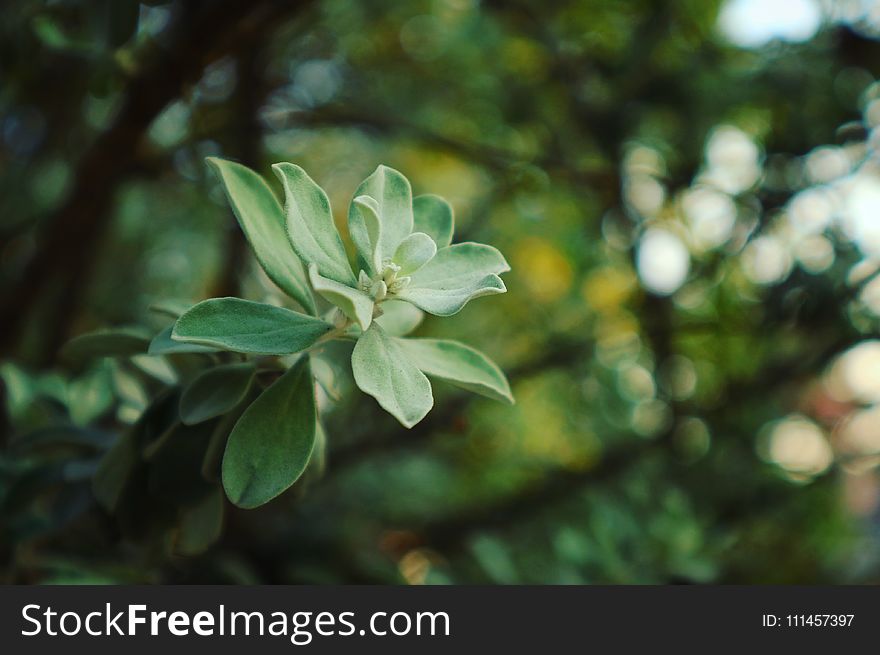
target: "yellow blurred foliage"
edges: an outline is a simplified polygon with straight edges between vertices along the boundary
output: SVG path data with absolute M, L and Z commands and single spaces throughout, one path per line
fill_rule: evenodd
M 517 407 L 521 431 L 520 452 L 530 459 L 552 464 L 574 470 L 589 468 L 597 459 L 601 450 L 601 444 L 595 434 L 583 427 L 572 431 L 572 422 L 576 420 L 570 411 L 552 399 L 558 397 L 559 391 L 551 378 L 542 378 L 525 382 L 517 387 Z
M 546 75 L 547 63 L 546 53 L 538 44 L 531 40 L 524 38 L 511 38 L 505 44 L 501 55 L 503 64 L 511 71 L 531 81 L 538 81 Z
M 636 276 L 631 270 L 619 267 L 602 267 L 589 274 L 582 284 L 581 291 L 583 298 L 593 310 L 602 313 L 612 313 L 621 307 L 631 296 L 637 285 Z
M 530 297 L 540 302 L 547 303 L 559 300 L 568 292 L 572 285 L 573 271 L 570 261 L 550 242 L 539 237 L 528 237 L 517 242 L 513 250 L 512 259 L 514 263 L 514 269 L 527 286 Z

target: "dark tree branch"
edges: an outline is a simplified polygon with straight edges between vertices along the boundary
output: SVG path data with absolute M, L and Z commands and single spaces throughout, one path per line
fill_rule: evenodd
M 426 545 L 444 552 L 453 551 L 463 546 L 471 535 L 478 531 L 501 529 L 529 519 L 549 507 L 573 497 L 586 487 L 613 480 L 650 454 L 663 451 L 671 439 L 671 431 L 656 439 L 649 441 L 636 437 L 627 438 L 624 444 L 608 450 L 595 467 L 585 470 L 561 470 L 548 473 L 545 478 L 509 496 L 467 512 L 427 524 L 418 532 Z
M 523 164 L 531 164 L 553 172 L 557 178 L 581 185 L 603 188 L 616 179 L 616 174 L 599 169 L 578 167 L 554 154 L 529 155 L 487 144 L 468 142 L 448 136 L 386 112 L 370 113 L 359 110 L 355 111 L 345 106 L 333 106 L 311 111 L 295 113 L 292 117 L 297 127 L 355 127 L 375 131 L 385 135 L 406 135 L 428 145 L 484 166 L 489 169 L 502 172 Z
M 236 116 L 233 122 L 235 126 L 233 154 L 244 164 L 255 169 L 259 167 L 262 153 L 262 129 L 259 117 L 259 112 L 268 90 L 263 75 L 263 48 L 255 47 L 247 50 L 238 57 L 238 84 L 235 110 Z M 239 295 L 240 275 L 247 255 L 248 245 L 243 233 L 230 211 L 227 223 L 226 238 L 221 274 L 210 295 L 218 297 Z
M 137 170 L 137 152 L 143 135 L 160 112 L 188 86 L 196 82 L 206 66 L 229 53 L 246 50 L 275 27 L 283 16 L 304 6 L 306 1 L 265 0 L 261 2 L 219 1 L 189 5 L 170 29 L 169 47 L 154 55 L 149 63 L 128 82 L 121 108 L 114 123 L 96 139 L 80 161 L 70 194 L 57 212 L 46 220 L 46 227 L 39 236 L 40 248 L 25 266 L 16 284 L 6 291 L 0 305 L 0 353 L 13 354 L 20 334 L 38 304 L 51 306 L 53 310 L 42 359 L 50 360 L 63 342 L 109 221 L 115 195 L 122 182 Z

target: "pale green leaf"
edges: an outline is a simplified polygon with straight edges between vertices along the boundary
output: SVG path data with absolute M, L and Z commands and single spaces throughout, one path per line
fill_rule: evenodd
M 148 354 L 144 354 L 131 357 L 130 361 L 133 366 L 147 375 L 165 384 L 173 384 L 177 382 L 179 378 L 178 372 L 175 369 L 166 359 Z
M 413 200 L 414 224 L 413 230 L 417 232 L 423 232 L 429 235 L 435 242 L 438 248 L 443 248 L 451 244 L 454 230 L 454 221 L 452 208 L 447 201 L 438 196 L 430 194 L 417 196 Z
M 63 348 L 61 353 L 64 359 L 76 363 L 80 363 L 92 359 L 103 357 L 125 357 L 148 352 L 150 340 L 143 331 L 132 328 L 117 328 L 97 331 L 80 335 L 70 340 Z
M 356 197 L 366 195 L 376 200 L 381 226 L 379 249 L 380 261 L 391 259 L 400 243 L 413 231 L 413 213 L 411 188 L 408 180 L 400 172 L 385 166 L 381 165 L 357 188 Z M 349 229 L 356 244 L 367 236 L 367 231 L 359 212 L 352 207 L 349 212 Z
M 498 250 L 488 245 L 467 242 L 442 248 L 427 264 L 413 274 L 409 286 L 397 294 L 398 298 L 412 303 L 423 310 L 436 315 L 446 316 L 458 312 L 471 299 L 485 295 L 504 293 L 507 289 L 497 274 L 509 271 L 509 265 Z
M 316 413 L 313 381 L 308 358 L 303 358 L 257 398 L 242 415 L 229 436 L 222 464 L 223 485 L 230 500 L 239 507 L 254 508 L 267 502 L 289 488 L 300 476 L 308 464 L 313 451 L 316 435 Z
M 221 415 L 235 408 L 246 396 L 254 377 L 255 371 L 254 366 L 246 362 L 213 367 L 201 373 L 185 388 L 181 396 L 179 408 L 181 421 L 188 425 L 196 424 Z
M 235 352 L 262 354 L 287 354 L 303 351 L 334 327 L 319 319 L 283 308 L 234 298 L 217 298 L 202 301 L 181 316 L 175 324 L 171 337 L 176 340 L 211 346 Z
M 316 264 L 321 275 L 343 284 L 354 286 L 355 278 L 348 261 L 342 241 L 334 222 L 329 201 L 326 194 L 306 173 L 301 167 L 290 163 L 275 163 L 272 168 L 283 184 L 286 200 L 285 206 L 288 235 L 294 249 L 305 265 Z
M 154 312 L 175 319 L 192 307 L 193 303 L 187 301 L 171 299 L 157 301 L 150 305 L 149 309 Z
M 382 226 L 379 214 L 379 207 L 376 200 L 368 196 L 358 196 L 352 201 L 355 214 L 360 216 L 360 223 L 355 220 L 355 232 L 351 233 L 352 238 L 361 257 L 367 264 L 372 275 L 382 271 L 382 263 L 381 254 L 379 249 L 380 245 Z
M 476 280 L 482 279 L 491 274 L 499 275 L 511 270 L 502 254 L 495 248 L 488 245 L 470 242 L 465 242 L 440 249 L 428 263 L 413 275 L 410 286 L 440 289 L 451 289 L 470 285 Z
M 310 313 L 315 311 L 314 300 L 308 287 L 303 266 L 290 244 L 286 231 L 284 213 L 275 195 L 262 176 L 240 164 L 209 156 L 206 161 L 216 173 L 222 184 L 231 207 L 261 266 L 272 281 Z
M 410 275 L 424 266 L 434 257 L 437 251 L 437 246 L 433 239 L 425 233 L 414 232 L 403 240 L 397 249 L 393 258 L 394 263 L 402 268 L 397 274 L 401 277 Z
M 421 323 L 424 318 L 424 313 L 412 304 L 401 301 L 391 300 L 381 303 L 382 314 L 373 320 L 383 328 L 386 333 L 392 336 L 403 336 L 415 330 Z
M 352 354 L 352 369 L 356 383 L 361 390 L 375 398 L 382 407 L 400 421 L 405 427 L 410 428 L 419 422 L 433 406 L 433 397 L 430 383 L 423 373 L 412 363 L 397 341 L 385 333 L 378 325 L 375 324 L 358 339 Z
M 363 329 L 367 329 L 372 321 L 374 305 L 373 299 L 366 294 L 359 290 L 324 277 L 319 274 L 316 266 L 312 264 L 309 268 L 310 280 L 315 291 L 338 308 L 350 319 L 354 321 Z
M 513 404 L 513 399 L 508 382 L 500 368 L 485 355 L 477 350 L 456 341 L 432 339 L 397 339 L 397 342 L 417 367 L 430 377 L 442 379 L 452 384 L 496 400 Z
M 449 316 L 458 312 L 472 299 L 483 296 L 504 293 L 506 288 L 502 280 L 496 275 L 491 274 L 480 279 L 475 280 L 465 285 L 452 288 L 409 287 L 398 293 L 397 298 L 411 303 L 420 309 L 429 313 L 440 316 Z

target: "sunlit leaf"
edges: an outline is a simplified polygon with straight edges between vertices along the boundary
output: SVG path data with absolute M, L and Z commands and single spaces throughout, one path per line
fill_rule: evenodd
M 420 325 L 424 318 L 424 313 L 412 304 L 402 301 L 390 300 L 381 304 L 382 314 L 373 320 L 383 328 L 386 333 L 392 336 L 403 336 L 410 333 Z
M 353 201 L 350 210 L 350 217 L 354 211 L 355 218 L 354 222 L 350 219 L 349 229 L 351 237 L 361 257 L 368 266 L 368 272 L 372 275 L 382 271 L 382 256 L 380 250 L 380 244 L 382 227 L 377 200 L 369 196 L 358 196 Z M 351 231 L 353 226 L 355 231 Z
M 394 416 L 406 427 L 411 427 L 420 421 L 430 410 L 433 405 L 433 397 L 430 383 L 424 375 L 412 362 L 396 340 L 388 335 L 377 325 L 373 325 L 358 339 L 352 354 L 352 369 L 356 383 L 361 390 L 375 398 L 384 409 Z
M 449 289 L 468 285 L 491 274 L 499 275 L 509 271 L 510 267 L 503 255 L 494 247 L 484 244 L 466 242 L 445 247 L 437 251 L 436 255 L 422 268 L 412 275 L 412 286 L 440 289 Z
M 304 268 L 287 238 L 286 224 L 283 210 L 272 190 L 261 176 L 243 165 L 217 158 L 211 157 L 206 160 L 220 179 L 234 213 L 258 260 L 270 279 L 309 312 L 313 314 L 316 307 L 307 283 Z
M 378 216 L 381 222 L 381 232 L 379 244 L 379 257 L 380 261 L 392 258 L 399 245 L 413 230 L 413 218 L 412 197 L 410 183 L 401 173 L 381 164 L 357 189 L 355 196 L 369 196 L 375 200 Z M 356 244 L 364 240 L 368 231 L 359 212 L 353 206 L 349 212 L 349 231 Z
M 501 369 L 484 354 L 464 344 L 455 341 L 434 339 L 398 339 L 397 342 L 415 365 L 424 373 L 433 378 L 438 378 L 460 387 L 502 402 L 513 403 L 513 399 L 507 379 Z
M 439 196 L 428 194 L 418 196 L 413 199 L 414 225 L 413 231 L 427 233 L 435 242 L 438 248 L 443 248 L 451 244 L 454 230 L 453 210 L 449 203 Z
M 458 312 L 472 299 L 482 296 L 503 293 L 507 290 L 505 285 L 497 275 L 489 275 L 481 279 L 477 279 L 464 286 L 458 286 L 446 289 L 442 288 L 420 287 L 409 287 L 397 294 L 397 298 L 408 301 L 417 307 L 429 313 L 440 316 L 449 316 Z
M 305 265 L 316 264 L 321 275 L 342 284 L 355 286 L 355 278 L 348 261 L 342 241 L 335 225 L 327 195 L 306 173 L 301 167 L 290 163 L 275 163 L 272 168 L 283 184 L 286 199 L 285 204 L 287 233 L 294 249 Z
M 437 247 L 433 239 L 425 233 L 415 232 L 404 239 L 398 247 L 393 257 L 393 261 L 402 268 L 398 273 L 400 277 L 409 275 L 420 269 L 432 259 L 437 251 Z
M 316 292 L 337 307 L 350 319 L 354 321 L 363 329 L 367 329 L 372 320 L 374 305 L 373 299 L 359 290 L 319 275 L 316 265 L 312 264 L 309 267 L 309 274 L 312 285 Z
M 412 303 L 423 310 L 436 315 L 445 316 L 458 312 L 471 299 L 486 295 L 504 293 L 507 289 L 498 275 L 509 270 L 509 265 L 498 250 L 488 245 L 467 242 L 443 248 L 424 266 L 413 274 L 409 286 L 398 293 L 398 298 Z

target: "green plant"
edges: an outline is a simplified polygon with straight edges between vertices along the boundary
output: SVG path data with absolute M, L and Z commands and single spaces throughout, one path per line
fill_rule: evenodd
M 229 500 L 244 509 L 262 505 L 292 486 L 324 448 L 324 438 L 316 408 L 314 361 L 331 340 L 355 341 L 350 361 L 355 383 L 407 428 L 417 424 L 434 405 L 430 376 L 499 401 L 514 402 L 504 373 L 483 354 L 457 341 L 406 338 L 426 312 L 440 316 L 454 315 L 472 298 L 507 291 L 499 276 L 510 269 L 502 254 L 491 246 L 474 243 L 452 244 L 453 214 L 450 205 L 437 195 L 413 197 L 406 177 L 382 165 L 358 187 L 347 216 L 355 248 L 357 265 L 353 271 L 324 191 L 298 166 L 284 162 L 273 166 L 286 194 L 284 209 L 263 177 L 238 163 L 212 158 L 207 161 L 221 181 L 233 211 L 268 277 L 295 302 L 296 310 L 232 297 L 206 299 L 191 307 L 161 306 L 156 309 L 177 319 L 148 342 L 148 354 L 166 357 L 182 383 L 165 390 L 100 462 L 93 486 L 105 507 L 116 508 L 130 483 L 128 474 L 141 453 L 146 459 L 160 458 L 171 440 L 181 441 L 180 431 L 190 431 L 193 455 L 208 478 L 222 452 L 222 483 Z M 146 344 L 142 335 L 117 331 L 80 336 L 68 345 L 67 356 L 126 355 L 141 352 Z M 193 502 L 207 503 L 201 510 L 216 513 L 214 496 L 196 488 Z M 273 378 L 263 391 L 257 381 Z

